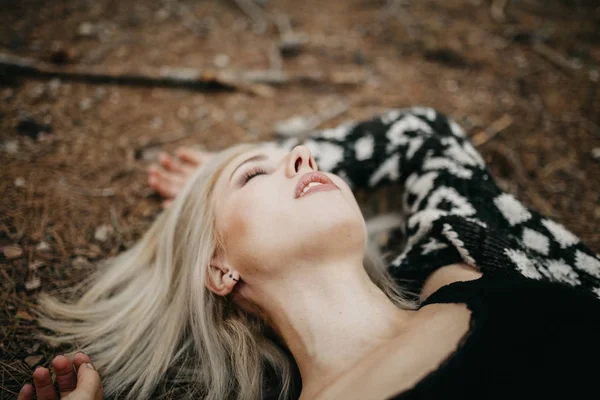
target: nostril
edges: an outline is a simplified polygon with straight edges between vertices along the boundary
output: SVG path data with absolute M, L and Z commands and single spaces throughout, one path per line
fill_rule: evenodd
M 295 170 L 297 173 L 302 163 L 302 159 L 300 157 L 296 160 L 295 165 Z

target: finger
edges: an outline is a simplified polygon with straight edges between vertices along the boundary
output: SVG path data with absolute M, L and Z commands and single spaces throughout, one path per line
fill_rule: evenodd
M 182 164 L 175 158 L 172 157 L 164 152 L 160 152 L 158 158 L 160 163 L 167 171 L 171 171 L 179 173 L 184 173 L 185 171 Z
M 38 400 L 56 400 L 56 394 L 54 389 L 52 380 L 48 369 L 43 367 L 39 367 L 33 372 L 33 376 L 36 394 Z
M 207 158 L 207 154 L 204 152 L 185 147 L 182 147 L 177 149 L 175 153 L 178 158 L 183 162 L 191 164 L 196 167 L 200 165 Z
M 80 369 L 88 368 L 84 364 L 88 363 L 93 366 L 91 359 L 88 355 L 82 352 L 79 352 L 75 354 L 73 362 L 77 369 L 78 375 L 79 377 Z M 103 389 L 102 384 L 100 379 L 98 391 L 97 389 L 95 400 L 103 400 Z M 83 371 L 80 372 L 83 373 Z
M 184 178 L 180 175 L 173 174 L 161 169 L 154 178 L 152 183 L 150 183 L 153 188 L 158 192 L 165 197 L 175 197 L 179 192 L 185 183 Z
M 77 387 L 74 393 L 77 393 L 78 397 L 86 399 L 96 399 L 99 391 L 101 387 L 100 382 L 100 376 L 91 363 L 85 362 L 78 367 L 77 382 Z
M 21 389 L 18 395 L 18 399 L 16 400 L 32 400 L 33 398 L 34 389 L 32 385 L 30 384 L 25 384 Z
M 77 384 L 77 378 L 74 371 L 72 362 L 68 358 L 63 355 L 60 355 L 55 357 L 52 363 L 52 366 L 54 370 L 58 384 L 61 399 L 76 389 Z

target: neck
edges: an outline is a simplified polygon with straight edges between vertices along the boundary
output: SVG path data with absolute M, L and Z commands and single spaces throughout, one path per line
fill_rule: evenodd
M 411 313 L 395 306 L 379 288 L 371 281 L 362 264 L 362 260 L 340 262 L 332 262 L 325 265 L 296 265 L 289 269 L 298 272 L 284 282 L 279 281 L 266 288 L 261 288 L 262 298 L 261 305 L 271 325 L 281 336 L 291 352 L 299 368 L 302 377 L 303 393 L 315 393 L 332 382 L 341 374 L 381 345 L 398 335 Z

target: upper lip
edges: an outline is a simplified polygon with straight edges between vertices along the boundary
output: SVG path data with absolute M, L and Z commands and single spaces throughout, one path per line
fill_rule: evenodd
M 331 184 L 335 185 L 333 181 L 325 174 L 318 171 L 313 171 L 315 172 L 310 172 L 302 176 L 299 180 L 296 186 L 295 197 L 296 198 L 300 197 L 304 188 L 311 182 L 318 182 L 324 184 Z

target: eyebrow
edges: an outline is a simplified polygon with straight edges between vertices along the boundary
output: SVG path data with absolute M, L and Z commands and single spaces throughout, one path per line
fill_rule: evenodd
M 264 160 L 268 158 L 266 155 L 262 154 L 258 154 L 258 155 L 253 156 L 245 160 L 236 167 L 232 173 L 229 180 L 231 183 L 233 176 L 238 169 L 243 165 L 250 162 L 259 161 Z

